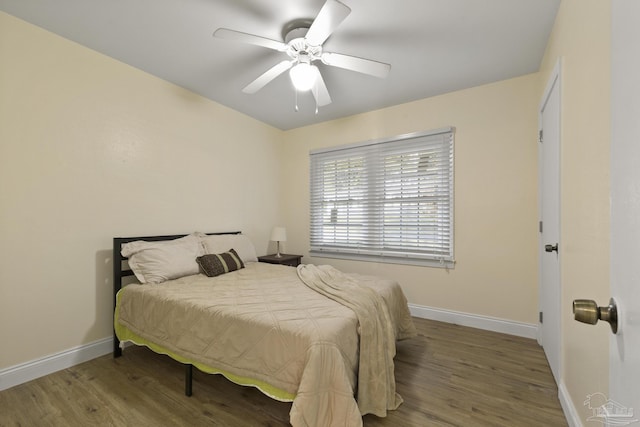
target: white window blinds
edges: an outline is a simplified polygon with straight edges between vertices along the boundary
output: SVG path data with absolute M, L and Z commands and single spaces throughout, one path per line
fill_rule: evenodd
M 453 128 L 448 128 L 435 131 L 411 134 L 389 139 L 315 151 L 310 154 L 310 170 L 311 254 L 317 256 L 374 258 L 378 261 L 420 263 L 431 260 L 437 264 L 451 266 L 453 261 Z

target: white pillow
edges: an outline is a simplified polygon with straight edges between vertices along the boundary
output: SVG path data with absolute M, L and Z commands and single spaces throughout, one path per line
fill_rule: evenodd
M 217 254 L 226 252 L 233 248 L 236 251 L 243 262 L 256 262 L 258 261 L 254 245 L 246 235 L 238 234 L 224 234 L 222 235 L 201 235 L 202 242 L 204 246 L 205 254 Z
M 128 263 L 138 280 L 142 283 L 159 283 L 168 280 L 199 273 L 199 267 L 195 259 L 203 254 L 203 249 L 199 237 L 195 235 L 189 235 L 178 239 L 167 241 L 150 242 L 146 241 L 136 241 L 127 243 L 122 246 L 121 255 L 129 258 Z

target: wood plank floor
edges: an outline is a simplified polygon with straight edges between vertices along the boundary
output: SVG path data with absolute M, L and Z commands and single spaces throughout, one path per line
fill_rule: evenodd
M 193 397 L 184 397 L 183 366 L 165 356 L 157 355 L 145 348 L 131 347 L 118 359 L 106 356 L 0 392 L 0 426 L 239 426 L 287 426 L 290 404 L 272 400 L 253 388 L 237 386 L 219 375 L 208 375 L 194 370 Z M 385 418 L 368 415 L 364 417 L 364 426 L 417 426 L 567 426 L 557 396 L 557 389 L 541 348 L 533 340 L 421 319 L 414 319 L 418 332 L 418 337 L 398 343 L 395 362 L 397 389 L 404 399 L 404 403 Z

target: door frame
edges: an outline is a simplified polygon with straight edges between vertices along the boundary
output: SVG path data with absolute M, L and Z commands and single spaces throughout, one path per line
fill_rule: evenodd
M 558 192 L 559 196 L 558 201 L 558 238 L 560 241 L 562 225 L 561 223 L 562 201 L 561 172 L 562 168 L 561 142 L 562 138 L 562 126 L 561 115 L 562 97 L 561 82 L 562 72 L 561 65 L 562 57 L 558 59 L 548 79 L 538 110 L 538 131 L 541 132 L 543 125 L 543 111 L 554 87 L 558 89 L 558 121 L 559 125 L 558 146 Z M 562 333 L 562 264 L 561 247 L 560 245 L 557 253 L 558 259 L 558 285 L 559 283 L 558 295 L 560 299 L 558 306 L 557 318 L 559 319 L 558 338 L 559 345 L 558 352 L 558 366 L 552 368 L 557 374 L 557 386 L 560 387 L 560 382 L 562 378 L 562 362 L 563 358 Z M 543 296 L 543 256 L 545 256 L 543 236 L 539 229 L 538 236 L 539 274 L 538 279 L 538 304 L 539 312 L 544 312 L 542 294 Z M 538 215 L 539 221 L 542 221 L 543 175 L 544 170 L 542 149 L 539 144 L 538 149 Z M 538 323 L 537 340 L 540 345 L 544 346 L 541 323 L 539 318 Z

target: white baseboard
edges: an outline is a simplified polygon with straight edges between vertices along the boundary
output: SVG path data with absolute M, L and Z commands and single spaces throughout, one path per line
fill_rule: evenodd
M 110 353 L 113 349 L 113 338 L 109 337 L 35 360 L 1 370 L 0 371 L 0 391 L 90 360 Z M 537 325 L 523 323 L 477 315 L 409 304 L 410 311 L 413 316 L 503 333 L 535 339 L 537 335 Z
M 559 384 L 558 392 L 559 400 L 569 427 L 583 427 L 583 424 L 573 403 L 563 382 Z
M 502 333 L 534 339 L 537 338 L 538 329 L 537 325 L 478 315 L 412 304 L 409 304 L 409 308 L 412 315 L 416 317 L 449 323 Z
M 73 366 L 113 352 L 113 338 L 106 338 L 94 342 L 83 345 L 51 355 L 15 366 L 0 370 L 0 391 L 5 390 L 12 387 L 32 380 Z

